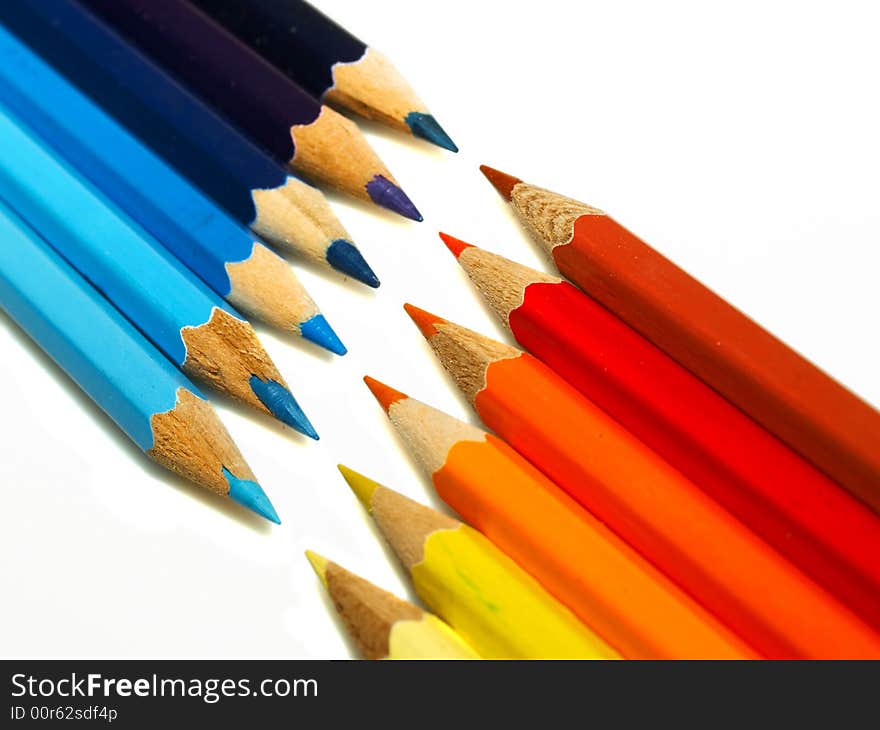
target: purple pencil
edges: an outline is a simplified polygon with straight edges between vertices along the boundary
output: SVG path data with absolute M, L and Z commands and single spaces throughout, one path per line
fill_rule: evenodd
M 322 104 L 199 10 L 183 0 L 79 0 L 81 4 L 110 25 L 132 44 L 210 104 L 275 158 L 315 181 L 377 204 L 413 220 L 422 220 L 422 216 L 375 153 L 355 124 Z

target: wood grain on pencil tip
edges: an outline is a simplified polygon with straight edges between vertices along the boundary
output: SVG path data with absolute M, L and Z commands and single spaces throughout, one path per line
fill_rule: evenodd
M 195 0 L 197 5 L 290 78 L 318 99 L 419 137 L 456 153 L 458 148 L 389 60 L 309 4 L 300 0 Z
M 203 13 L 183 0 L 164 0 L 161 4 L 142 0 L 82 0 L 82 4 L 94 12 L 147 55 L 221 112 L 273 156 L 308 177 L 352 195 L 375 203 L 412 220 L 422 220 L 421 215 L 370 146 L 355 124 L 319 102 Z
M 459 632 L 484 658 L 507 659 L 611 659 L 620 656 L 553 598 L 535 581 L 482 535 L 465 524 L 418 503 L 340 464 L 339 469 L 349 486 L 374 519 L 379 529 L 411 576 L 416 592 L 426 605 Z
M 557 276 L 545 274 L 442 233 L 440 235 L 470 279 L 521 346 L 540 359 L 801 568 L 880 629 L 880 560 L 880 521 L 872 511 L 769 432 L 590 297 Z
M 87 11 L 70 1 L 48 3 L 0 3 L 0 17 L 3 23 L 117 121 L 221 207 L 230 216 L 279 249 L 331 268 L 375 288 L 380 283 L 320 191 L 295 177 L 181 85 Z M 44 103 L 51 104 L 53 99 L 47 96 Z
M 509 203 L 528 232 L 550 254 L 560 272 L 874 509 L 880 513 L 880 413 L 600 210 L 484 166 L 481 170 Z
M 331 599 L 350 636 L 365 659 L 480 659 L 477 653 L 452 629 L 440 619 L 416 606 L 393 595 L 320 555 L 307 549 L 306 556 Z
M 426 333 L 432 349 L 485 423 L 582 504 L 760 652 L 770 657 L 835 658 L 880 657 L 880 635 L 846 606 L 806 576 L 602 410 L 531 355 L 411 306 L 408 312 Z
M 365 379 L 405 445 L 432 482 L 440 498 L 502 550 L 625 658 L 751 658 L 754 652 L 590 514 L 572 500 L 502 440 L 416 400 L 372 378 Z
M 189 381 L 98 292 L 7 206 L 0 202 L 0 307 L 56 362 L 144 453 L 162 466 L 221 496 L 226 496 L 271 521 L 279 523 L 277 514 L 213 409 Z

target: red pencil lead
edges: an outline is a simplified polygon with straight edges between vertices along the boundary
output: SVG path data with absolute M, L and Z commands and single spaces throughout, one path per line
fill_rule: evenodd
M 407 395 L 369 376 L 364 376 L 363 380 L 383 409 L 387 412 L 394 403 L 408 398 Z
M 474 246 L 459 239 L 442 232 L 439 232 L 439 236 L 444 243 L 454 256 L 458 259 L 465 249 L 474 247 Z
M 486 165 L 481 165 L 480 170 L 489 181 L 508 202 L 511 200 L 512 191 L 515 186 L 523 181 L 522 180 L 506 173 L 497 170 Z
M 408 303 L 405 303 L 404 308 L 409 316 L 418 327 L 425 338 L 429 339 L 436 334 L 437 330 L 435 325 L 448 321 Z

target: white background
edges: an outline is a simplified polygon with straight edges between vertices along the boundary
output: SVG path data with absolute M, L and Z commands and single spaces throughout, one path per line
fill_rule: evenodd
M 880 113 L 877 90 L 877 12 L 873 3 L 743 2 L 732 4 L 689 2 L 443 2 L 321 0 L 318 5 L 395 61 L 463 150 L 457 156 L 369 127 L 375 147 L 426 216 L 416 225 L 336 199 L 338 212 L 384 283 L 377 293 L 314 270 L 298 270 L 351 353 L 337 359 L 260 329 L 265 343 L 322 436 L 317 444 L 222 402 L 222 416 L 284 520 L 280 528 L 265 524 L 150 465 L 112 424 L 4 315 L 0 314 L 0 593 L 0 654 L 8 656 L 346 657 L 352 653 L 302 552 L 315 549 L 392 591 L 411 596 L 406 581 L 334 467 L 340 461 L 418 499 L 436 502 L 360 379 L 366 372 L 462 418 L 472 417 L 400 306 L 407 300 L 473 328 L 504 336 L 436 235 L 438 228 L 533 266 L 547 266 L 476 168 L 481 161 L 604 209 L 876 406 L 880 401 L 877 270 L 880 265 Z

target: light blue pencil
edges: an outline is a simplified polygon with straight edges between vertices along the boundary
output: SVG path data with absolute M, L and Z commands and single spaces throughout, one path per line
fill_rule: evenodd
M 226 496 L 271 521 L 280 523 L 276 512 L 210 404 L 201 395 L 197 389 L 111 305 L 5 204 L 0 202 L 0 307 L 85 391 L 148 456 L 165 467 L 222 496 Z
M 157 239 L 216 292 L 247 315 L 292 332 L 340 355 L 346 353 L 343 345 L 287 263 L 261 243 L 98 106 L 7 30 L 0 26 L 0 99 L 33 131 Z
M 145 232 L 66 164 L 54 158 L 12 115 L 0 109 L 0 196 L 76 269 L 100 291 L 172 361 L 194 380 L 210 385 L 262 411 L 271 414 L 305 434 L 317 439 L 317 434 L 297 404 L 250 324 L 216 295 Z

